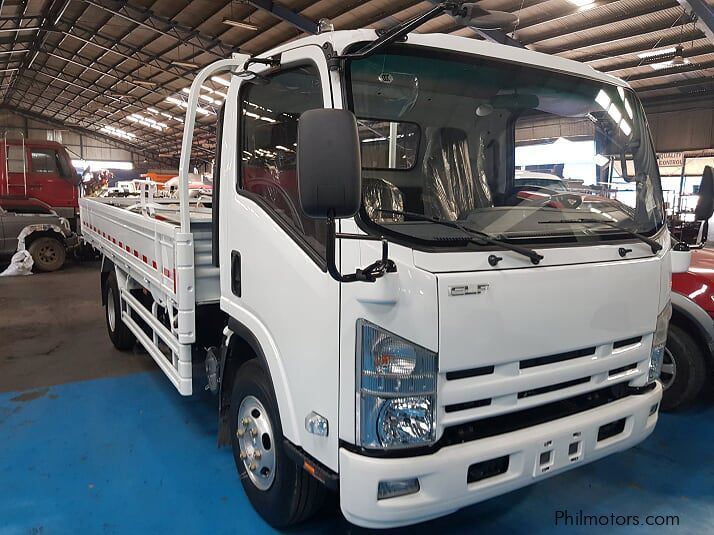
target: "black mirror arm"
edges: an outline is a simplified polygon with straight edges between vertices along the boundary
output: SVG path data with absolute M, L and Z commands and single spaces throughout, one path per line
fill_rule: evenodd
M 326 258 L 328 271 L 332 278 L 338 282 L 350 283 L 353 282 L 375 282 L 387 273 L 392 273 L 397 271 L 395 263 L 388 258 L 388 241 L 382 237 L 378 237 L 355 234 L 336 233 L 335 222 L 334 217 L 328 217 L 326 227 Z M 345 275 L 341 274 L 336 265 L 335 239 L 347 239 L 375 241 L 382 241 L 382 258 L 362 269 L 357 269 L 355 273 Z

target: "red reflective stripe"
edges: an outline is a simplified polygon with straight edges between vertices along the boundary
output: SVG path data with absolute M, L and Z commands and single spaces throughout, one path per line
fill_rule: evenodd
M 142 259 L 144 263 L 148 263 L 148 260 L 146 256 L 144 255 L 142 255 Z
M 123 244 L 120 240 L 118 243 L 118 244 L 120 248 L 123 248 Z
M 139 256 L 139 255 L 138 251 L 134 249 L 133 252 L 134 256 L 138 258 Z
M 131 249 L 129 245 L 125 245 L 127 246 L 125 248 L 127 252 L 131 252 Z
M 154 260 L 152 260 L 152 265 L 153 269 L 157 269 L 157 262 Z

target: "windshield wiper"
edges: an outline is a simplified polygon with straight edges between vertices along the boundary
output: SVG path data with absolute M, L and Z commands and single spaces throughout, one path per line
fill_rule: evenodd
M 627 228 L 621 225 L 608 220 L 596 218 L 580 218 L 578 219 L 567 219 L 547 221 L 540 221 L 539 224 L 601 224 L 621 231 L 649 245 L 654 255 L 664 247 L 659 242 Z
M 532 249 L 511 244 L 493 237 L 490 234 L 468 227 L 456 222 L 444 220 L 422 214 L 412 212 L 395 210 L 377 209 L 378 212 L 388 214 L 404 216 L 441 225 L 460 230 L 468 235 L 475 236 L 466 240 L 481 245 L 485 244 L 498 246 L 504 249 L 509 250 L 529 258 L 534 265 L 538 264 L 545 258 Z M 489 264 L 496 266 L 501 259 L 492 255 L 489 259 Z

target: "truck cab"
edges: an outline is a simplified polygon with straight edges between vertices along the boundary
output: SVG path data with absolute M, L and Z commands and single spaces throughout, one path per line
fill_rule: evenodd
M 241 54 L 208 67 L 197 76 L 189 93 L 180 168 L 180 211 L 156 201 L 141 214 L 128 212 L 118 200 L 81 199 L 83 233 L 105 255 L 102 282 L 109 334 L 117 348 L 142 343 L 182 394 L 193 393 L 192 347 L 212 345 L 206 356 L 207 387 L 218 394 L 220 441 L 231 445 L 245 492 L 258 512 L 275 527 L 298 522 L 318 510 L 326 488 L 339 489 L 341 509 L 349 521 L 365 527 L 384 528 L 423 522 L 636 445 L 655 429 L 662 392 L 659 376 L 670 314 L 671 249 L 656 158 L 642 106 L 626 83 L 569 60 L 449 35 L 410 34 L 376 51 L 381 38 L 371 29 L 327 33 L 293 41 L 255 58 Z M 580 196 L 555 191 L 544 196 L 517 196 L 516 155 L 519 148 L 569 137 L 590 142 L 591 160 L 581 166 L 595 184 L 609 179 L 615 165 L 635 193 L 632 203 L 584 203 Z M 193 127 L 201 86 L 221 73 L 228 92 L 219 121 L 212 209 L 191 205 L 187 183 Z
M 72 166 L 67 150 L 60 143 L 49 141 L 17 139 L 3 139 L 0 143 L 0 195 L 29 197 L 38 199 L 48 204 L 59 215 L 66 218 L 75 225 L 75 219 L 79 211 L 79 203 L 78 175 Z
M 383 527 L 424 520 L 634 445 L 652 432 L 662 391 L 656 377 L 663 328 L 669 313 L 669 242 L 656 161 L 642 108 L 633 92 L 622 82 L 579 65 L 534 53 L 447 36 L 410 35 L 407 42 L 366 58 L 346 60 L 341 70 L 331 68 L 327 46 L 339 54 L 374 38 L 373 32 L 335 32 L 332 36 L 299 41 L 267 54 L 277 65 L 252 67 L 257 79 L 233 75 L 221 132 L 239 132 L 238 142 L 224 134 L 221 145 L 218 244 L 221 270 L 221 308 L 230 316 L 233 333 L 249 332 L 264 355 L 274 386 L 285 437 L 338 476 L 344 515 L 356 524 Z M 336 128 L 324 136 L 310 129 L 308 137 L 319 137 L 322 153 L 301 152 L 301 115 L 318 107 L 348 110 L 355 115 L 361 151 L 362 200 L 356 215 L 336 220 L 342 233 L 387 239 L 395 270 L 372 283 L 337 283 L 328 275 L 325 221 L 306 216 L 299 160 L 313 159 L 329 169 L 345 132 Z M 637 206 L 614 206 L 602 215 L 574 206 L 556 209 L 514 198 L 514 153 L 519 144 L 558 137 L 567 124 L 592 139 L 599 154 L 635 159 Z M 337 266 L 349 274 L 380 257 L 380 241 L 347 239 L 338 241 Z M 238 464 L 250 475 L 251 453 L 236 440 Z M 652 238 L 660 248 L 636 238 L 615 224 Z M 537 262 L 525 249 L 538 252 Z M 593 162 L 592 174 L 603 171 Z

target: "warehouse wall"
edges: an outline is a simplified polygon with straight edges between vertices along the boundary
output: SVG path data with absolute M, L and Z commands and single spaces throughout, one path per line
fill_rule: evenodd
M 108 161 L 132 161 L 136 167 L 143 167 L 143 157 L 124 149 L 113 146 L 110 142 L 100 138 L 75 132 L 68 129 L 59 129 L 54 125 L 21 116 L 6 109 L 0 109 L 0 132 L 7 130 L 8 136 L 17 138 L 23 135 L 28 139 L 36 139 L 56 141 L 63 144 L 67 149 L 72 159 L 78 159 Z
M 674 99 L 670 102 L 646 106 L 647 115 L 654 138 L 657 152 L 669 152 L 692 151 L 714 149 L 714 97 L 700 99 Z

